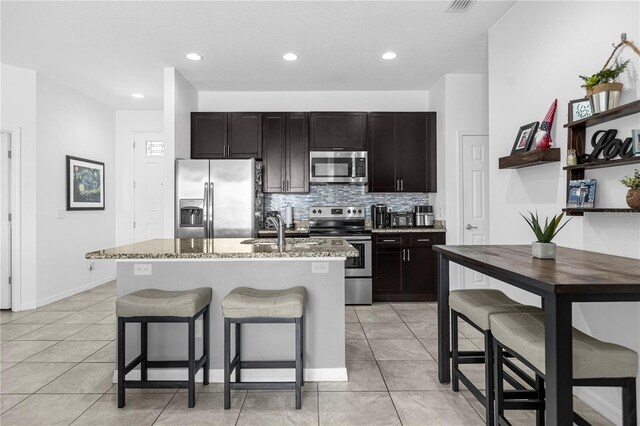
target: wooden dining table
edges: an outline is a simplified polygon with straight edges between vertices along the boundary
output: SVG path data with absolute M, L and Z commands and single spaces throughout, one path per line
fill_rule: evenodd
M 640 260 L 562 247 L 557 247 L 556 260 L 532 258 L 531 245 L 436 245 L 433 249 L 438 253 L 438 378 L 441 383 L 450 383 L 450 362 L 449 263 L 453 262 L 541 297 L 544 311 L 545 335 L 546 399 L 546 425 L 569 425 L 573 423 L 572 369 L 572 303 L 577 302 L 619 302 L 640 301 Z

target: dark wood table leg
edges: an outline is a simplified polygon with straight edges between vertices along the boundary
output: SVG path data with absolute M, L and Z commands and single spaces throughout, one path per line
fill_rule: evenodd
M 546 424 L 550 426 L 571 425 L 573 421 L 572 378 L 572 306 L 569 296 L 563 295 L 551 294 L 544 297 L 545 344 L 546 376 Z
M 450 383 L 450 333 L 449 310 L 449 261 L 440 253 L 438 253 L 438 340 L 438 378 L 441 383 Z

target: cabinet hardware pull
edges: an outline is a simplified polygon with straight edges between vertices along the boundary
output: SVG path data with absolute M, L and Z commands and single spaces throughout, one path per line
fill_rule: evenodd
M 429 239 L 419 239 L 416 241 L 421 242 L 428 242 L 431 240 Z
M 403 180 L 404 179 L 400 180 L 400 190 L 403 191 Z
M 410 261 L 410 249 L 407 249 L 407 261 Z
M 402 257 L 403 259 L 401 260 L 405 261 L 406 259 L 405 255 L 406 256 L 405 250 L 404 248 L 402 251 Z
M 399 180 L 396 180 L 396 191 L 399 191 Z
M 333 147 L 332 150 L 344 150 L 344 148 L 340 147 Z
M 398 240 L 392 239 L 384 239 L 383 242 L 395 242 Z

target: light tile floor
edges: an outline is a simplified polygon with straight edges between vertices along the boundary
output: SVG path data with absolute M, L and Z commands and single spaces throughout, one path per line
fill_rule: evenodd
M 465 390 L 455 393 L 437 381 L 437 356 L 436 305 L 432 303 L 377 303 L 371 306 L 346 306 L 346 346 L 349 381 L 308 383 L 304 386 L 303 410 L 293 410 L 293 392 L 267 392 L 263 391 L 233 392 L 231 410 L 223 410 L 222 385 L 197 386 L 196 408 L 188 410 L 185 391 L 170 390 L 130 390 L 127 394 L 127 407 L 116 409 L 116 388 L 111 382 L 115 364 L 115 284 L 111 283 L 36 310 L 16 313 L 0 310 L 0 425 L 142 425 L 213 424 L 236 425 L 313 425 L 324 424 L 347 425 L 483 425 L 484 408 Z M 482 337 L 470 327 L 462 327 L 461 349 L 471 350 L 482 347 Z M 607 421 L 576 399 L 576 409 L 595 425 L 609 425 Z M 536 417 L 530 412 L 509 413 L 515 425 L 532 425 Z M 469 374 L 476 383 L 483 383 L 482 366 L 471 366 Z

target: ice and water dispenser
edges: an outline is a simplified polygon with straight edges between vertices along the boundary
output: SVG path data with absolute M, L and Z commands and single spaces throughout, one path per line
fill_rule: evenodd
M 198 227 L 204 225 L 204 199 L 179 199 L 180 211 L 180 227 Z

